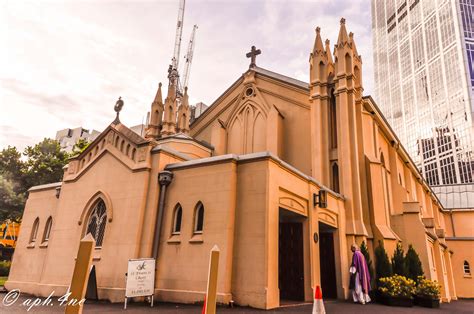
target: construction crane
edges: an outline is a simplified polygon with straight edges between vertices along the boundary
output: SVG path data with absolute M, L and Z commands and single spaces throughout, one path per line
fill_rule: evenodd
M 183 89 L 187 87 L 188 87 L 189 77 L 192 62 L 194 50 L 195 40 L 195 34 L 198 27 L 197 25 L 194 25 L 191 35 L 186 55 L 184 56 L 185 60 L 184 74 L 182 78 L 182 84 Z
M 180 49 L 181 45 L 183 27 L 184 17 L 185 4 L 185 0 L 180 0 L 179 7 L 177 25 L 176 29 L 175 42 L 174 52 L 172 60 L 172 68 L 177 71 L 178 70 L 179 62 Z

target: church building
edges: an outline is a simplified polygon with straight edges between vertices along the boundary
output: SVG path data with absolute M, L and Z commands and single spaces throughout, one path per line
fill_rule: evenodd
M 217 302 L 266 309 L 278 308 L 286 300 L 312 301 L 314 286 L 321 285 L 325 298 L 349 298 L 350 245 L 367 242 L 371 256 L 380 240 L 390 256 L 400 241 L 406 250 L 410 244 L 418 251 L 427 278 L 438 280 L 442 287 L 442 300 L 446 302 L 457 298 L 452 265 L 452 250 L 447 245 L 445 231 L 448 218 L 441 204 L 419 172 L 372 98 L 363 94 L 362 59 L 357 50 L 353 33 L 347 33 L 345 20 L 341 19 L 337 43 L 331 48 L 329 40 L 323 43 L 318 26 L 308 65 L 310 83 L 304 82 L 258 67 L 256 63 L 257 50 L 252 47 L 250 68 L 221 94 L 207 110 L 190 124 L 190 109 L 187 90 L 178 92 L 178 73 L 170 67 L 166 92 L 160 83 L 151 107 L 149 125 L 143 138 L 120 122 L 119 113 L 122 103 L 118 102 L 116 119 L 78 156 L 71 159 L 65 170 L 62 182 L 32 187 L 29 192 L 12 266 L 6 288 L 40 296 L 65 294 L 70 283 L 80 240 L 90 232 L 97 243 L 92 257 L 96 272 L 99 299 L 122 303 L 125 295 L 125 277 L 128 259 L 156 257 L 155 299 L 162 301 L 189 303 L 202 302 L 206 291 L 210 249 L 216 245 L 220 248 Z

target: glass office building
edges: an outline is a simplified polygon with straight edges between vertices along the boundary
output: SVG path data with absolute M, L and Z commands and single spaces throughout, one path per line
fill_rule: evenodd
M 372 0 L 372 21 L 375 79 L 375 99 L 391 125 L 426 179 L 446 208 L 451 209 L 474 208 L 474 38 L 474 24 L 473 20 L 474 0 Z

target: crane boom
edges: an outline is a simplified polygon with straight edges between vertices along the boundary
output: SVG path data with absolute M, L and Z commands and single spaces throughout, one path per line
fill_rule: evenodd
M 185 88 L 188 86 L 189 78 L 190 71 L 193 57 L 195 42 L 195 34 L 198 27 L 197 25 L 194 25 L 190 39 L 188 46 L 187 52 L 184 58 L 185 58 L 185 66 L 182 84 L 182 87 Z
M 183 27 L 184 17 L 185 4 L 185 0 L 180 0 L 179 7 L 177 23 L 175 40 L 175 44 L 173 56 L 172 61 L 172 66 L 176 71 L 178 68 L 181 43 Z

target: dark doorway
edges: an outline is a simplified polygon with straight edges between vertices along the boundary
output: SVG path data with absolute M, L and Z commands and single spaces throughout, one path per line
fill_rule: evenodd
M 323 298 L 337 298 L 337 290 L 336 271 L 335 266 L 334 243 L 334 232 L 336 229 L 324 224 L 319 223 L 319 230 L 320 228 L 319 236 L 320 258 L 321 287 L 323 292 Z
M 304 271 L 303 248 L 303 230 L 301 222 L 280 222 L 279 227 L 279 279 L 280 299 L 285 300 L 304 301 Z

